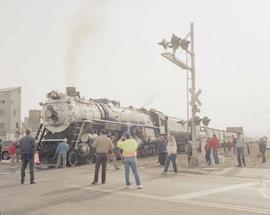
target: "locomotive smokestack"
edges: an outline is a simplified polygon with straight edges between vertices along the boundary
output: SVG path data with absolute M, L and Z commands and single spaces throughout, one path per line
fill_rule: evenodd
M 74 87 L 66 87 L 66 92 L 67 96 L 75 97 L 77 95 L 76 92 L 76 88 Z

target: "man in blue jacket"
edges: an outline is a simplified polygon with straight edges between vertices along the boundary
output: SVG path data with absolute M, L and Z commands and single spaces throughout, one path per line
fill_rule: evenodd
M 30 174 L 30 184 L 34 184 L 36 183 L 34 180 L 34 155 L 36 144 L 35 138 L 31 136 L 31 129 L 26 129 L 26 136 L 22 137 L 19 141 L 19 147 L 21 154 L 21 159 L 22 163 L 21 170 L 21 184 L 24 184 L 25 172 L 25 170 L 29 162 Z
M 60 165 L 62 161 L 63 163 L 63 168 L 67 167 L 66 166 L 67 153 L 69 150 L 69 145 L 67 144 L 67 140 L 66 138 L 62 140 L 64 141 L 60 143 L 59 143 L 56 150 L 56 155 L 58 154 L 57 162 L 56 167 L 57 169 Z

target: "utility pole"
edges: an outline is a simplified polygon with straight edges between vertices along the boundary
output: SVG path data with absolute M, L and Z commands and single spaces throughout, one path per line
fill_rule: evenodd
M 191 70 L 192 92 L 192 97 L 193 97 L 191 101 L 192 111 L 192 132 L 192 141 L 193 151 L 196 155 L 197 151 L 197 147 L 198 149 L 197 143 L 196 126 L 195 122 L 197 109 L 195 97 L 196 91 L 195 72 L 195 61 L 194 42 L 194 34 L 193 21 L 190 26 L 190 38 L 191 54 L 190 52 L 191 58 Z
M 187 102 L 187 133 L 189 134 L 190 129 L 189 128 L 189 78 L 190 80 L 189 76 L 189 72 L 190 71 L 186 70 L 186 88 L 187 98 L 186 96 Z M 188 55 L 186 52 L 186 64 L 188 64 Z M 188 139 L 188 136 L 187 137 Z

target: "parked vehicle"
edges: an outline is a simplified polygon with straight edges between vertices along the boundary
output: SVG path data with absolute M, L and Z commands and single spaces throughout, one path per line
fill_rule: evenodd
M 12 141 L 10 140 L 4 140 L 6 141 L 2 141 L 2 159 L 5 160 L 9 160 L 10 158 L 9 152 L 9 148 L 12 143 Z

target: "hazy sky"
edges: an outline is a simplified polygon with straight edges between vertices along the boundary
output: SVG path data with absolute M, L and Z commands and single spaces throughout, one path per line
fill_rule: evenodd
M 26 116 L 28 109 L 39 108 L 38 103 L 44 99 L 47 92 L 57 89 L 63 91 L 66 85 L 74 83 L 83 96 L 94 98 L 108 98 L 120 101 L 123 106 L 131 105 L 139 107 L 155 108 L 169 115 L 182 118 L 186 118 L 186 76 L 184 71 L 160 56 L 164 49 L 156 44 L 163 38 L 170 38 L 173 32 L 183 37 L 189 32 L 190 21 L 194 21 L 195 35 L 196 67 L 197 87 L 203 89 L 200 98 L 202 104 L 200 116 L 207 116 L 212 119 L 210 126 L 222 129 L 228 126 L 243 126 L 246 131 L 263 133 L 269 129 L 270 115 L 270 104 L 269 100 L 270 90 L 269 78 L 270 66 L 269 56 L 270 44 L 270 2 L 266 0 L 191 0 L 187 1 L 177 0 L 91 0 L 0 0 L 0 87 L 22 86 L 22 100 L 23 116 Z

